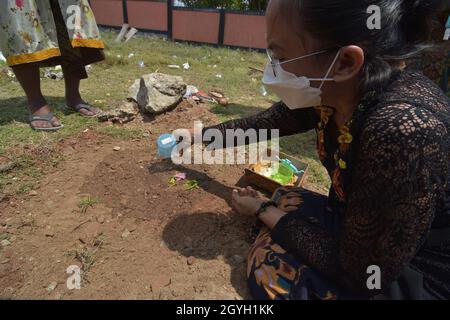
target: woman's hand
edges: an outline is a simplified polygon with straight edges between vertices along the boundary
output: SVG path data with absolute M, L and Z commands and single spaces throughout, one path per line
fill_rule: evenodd
M 261 192 L 254 190 L 252 187 L 248 186 L 246 188 L 236 189 L 241 196 L 248 196 L 263 200 L 264 201 L 270 200 L 268 198 L 264 196 Z
M 232 205 L 235 210 L 239 213 L 250 216 L 255 216 L 258 210 L 263 202 L 267 201 L 267 198 L 263 197 L 261 194 L 250 187 L 243 189 L 239 189 L 233 190 L 232 197 Z M 269 229 L 273 229 L 279 221 L 287 213 L 275 207 L 269 207 L 266 211 L 259 216 L 259 218 Z
M 242 189 L 237 189 L 233 190 L 232 197 L 232 206 L 237 212 L 241 214 L 250 216 L 254 216 L 262 204 L 266 200 L 259 193 L 250 187 Z

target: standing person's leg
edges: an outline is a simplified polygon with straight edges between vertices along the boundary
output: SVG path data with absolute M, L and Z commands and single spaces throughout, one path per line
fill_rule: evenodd
M 36 116 L 46 116 L 50 113 L 50 109 L 45 99 L 42 94 L 40 84 L 40 79 L 39 66 L 33 62 L 28 64 L 24 64 L 13 66 L 12 68 L 27 97 L 31 115 Z M 42 128 L 49 128 L 62 126 L 56 117 L 52 117 L 51 121 L 33 120 L 31 122 L 32 127 L 37 129 Z
M 82 115 L 91 117 L 96 115 L 100 111 L 94 108 L 83 100 L 79 91 L 80 85 L 80 80 L 88 77 L 85 69 L 86 61 L 83 51 L 87 49 L 75 47 L 72 43 L 73 38 L 70 34 L 71 31 L 67 29 L 66 17 L 62 13 L 67 11 L 65 7 L 61 7 L 60 1 L 56 0 L 51 0 L 50 4 L 56 29 L 59 47 L 63 60 L 61 64 L 64 75 L 66 92 L 65 94 L 67 106 L 71 109 L 82 114 Z M 85 5 L 88 5 L 87 1 L 80 1 L 85 3 Z
M 79 88 L 80 88 L 80 79 L 74 76 L 67 70 L 63 67 L 64 74 L 66 95 L 66 102 L 68 107 L 77 111 L 86 116 L 92 116 L 96 115 L 99 111 L 99 109 L 93 108 L 82 99 Z

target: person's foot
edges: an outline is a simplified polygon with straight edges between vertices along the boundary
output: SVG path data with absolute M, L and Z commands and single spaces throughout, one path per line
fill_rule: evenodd
M 66 102 L 68 107 L 73 110 L 77 111 L 76 108 L 81 104 L 89 106 L 89 110 L 88 108 L 80 108 L 78 112 L 83 115 L 89 117 L 96 116 L 99 112 L 100 114 L 100 109 L 92 107 L 87 103 L 80 97 L 71 98 L 67 97 L 66 98 Z
M 53 117 L 50 122 L 42 120 L 34 120 L 30 123 L 32 127 L 37 129 L 42 128 L 47 128 L 58 127 L 62 126 L 58 118 L 54 117 Z M 34 116 L 44 116 L 48 115 L 51 111 L 48 105 L 44 105 L 44 106 L 37 108 L 31 108 L 30 113 Z

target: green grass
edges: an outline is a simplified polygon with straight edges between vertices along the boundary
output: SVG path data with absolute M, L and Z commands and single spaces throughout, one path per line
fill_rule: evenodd
M 112 125 L 106 125 L 108 126 L 103 126 L 98 128 L 97 131 L 115 138 L 121 139 L 128 140 L 136 139 L 142 137 L 144 131 L 140 128 L 131 128 L 123 129 L 123 128 Z
M 156 37 L 136 37 L 125 44 L 113 42 L 117 33 L 103 32 L 103 38 L 106 43 L 106 60 L 94 65 L 87 80 L 82 81 L 81 90 L 84 99 L 103 109 L 114 108 L 127 98 L 129 86 L 142 75 L 147 73 L 158 72 L 182 76 L 186 83 L 197 86 L 202 91 L 218 90 L 223 91 L 231 102 L 228 106 L 211 105 L 211 110 L 216 113 L 221 121 L 248 116 L 268 108 L 276 99 L 274 95 L 263 96 L 260 92 L 262 74 L 249 69 L 249 67 L 263 69 L 266 59 L 265 54 L 254 51 L 219 48 L 203 45 L 199 46 L 172 42 Z M 67 111 L 64 100 L 64 82 L 43 78 L 41 82 L 42 90 L 53 110 L 65 126 L 63 130 L 53 133 L 32 132 L 27 122 L 28 116 L 26 99 L 20 85 L 14 80 L 0 73 L 0 154 L 19 159 L 28 156 L 26 152 L 19 152 L 27 145 L 32 145 L 34 149 L 47 148 L 61 139 L 78 135 L 87 127 L 94 131 L 120 139 L 132 139 L 142 137 L 142 130 L 134 128 L 107 126 L 94 119 L 85 118 Z M 316 155 L 314 134 L 308 134 L 281 139 L 282 151 L 298 156 L 310 164 L 313 181 L 324 186 L 329 186 L 329 180 Z M 29 177 L 33 178 L 33 159 L 27 165 L 22 165 L 14 170 L 13 175 L 27 181 Z M 0 174 L 0 192 L 5 185 L 11 183 L 11 174 Z M 32 187 L 28 181 L 24 187 L 19 187 L 24 192 Z M 182 66 L 187 61 L 190 65 L 190 70 L 184 70 Z M 170 64 L 180 65 L 180 69 L 169 69 Z M 145 67 L 141 68 L 137 63 L 144 60 Z M 221 74 L 223 78 L 217 78 L 216 74 Z M 130 53 L 135 55 L 128 59 Z
M 93 198 L 91 198 L 91 196 L 86 197 L 88 198 L 82 199 L 80 200 L 78 206 L 81 210 L 81 214 L 85 214 L 90 207 L 92 207 L 99 202 L 97 199 Z

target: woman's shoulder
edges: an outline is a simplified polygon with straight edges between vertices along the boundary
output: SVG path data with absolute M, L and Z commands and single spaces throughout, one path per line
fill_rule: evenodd
M 375 104 L 371 106 L 363 131 L 364 136 L 401 143 L 405 143 L 432 138 L 444 138 L 449 139 L 450 129 L 450 107 L 449 98 L 434 83 L 419 72 L 407 72 L 405 71 L 396 77 L 386 91 L 378 95 Z
M 429 173 L 435 178 L 437 177 L 443 181 L 449 178 L 449 173 L 450 140 L 448 128 L 435 114 L 420 106 L 405 102 L 397 102 L 383 105 L 371 115 L 364 125 L 359 141 L 358 154 L 369 163 L 367 168 L 374 167 L 392 169 L 401 174 L 409 174 L 413 171 L 424 165 L 428 166 Z
M 407 102 L 398 101 L 382 105 L 370 115 L 364 125 L 361 136 L 361 140 L 363 144 L 363 148 L 372 149 L 376 147 L 386 148 L 387 144 L 394 151 L 395 147 L 412 152 L 414 150 L 419 150 L 430 145 L 439 145 L 440 151 L 450 152 L 448 149 L 449 131 L 449 127 L 434 113 L 426 108 Z
M 387 104 L 401 101 L 410 104 L 424 108 L 436 113 L 443 113 L 450 117 L 450 99 L 437 84 L 428 78 L 420 71 L 416 71 L 406 70 L 407 71 L 399 72 L 393 76 L 389 84 L 383 92 L 379 93 L 378 98 L 379 104 Z

